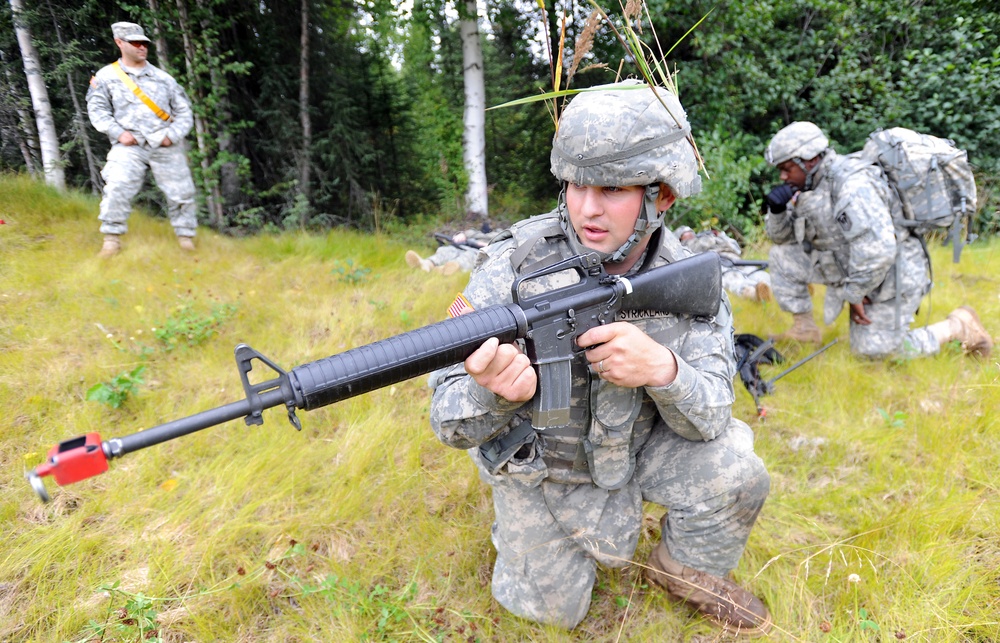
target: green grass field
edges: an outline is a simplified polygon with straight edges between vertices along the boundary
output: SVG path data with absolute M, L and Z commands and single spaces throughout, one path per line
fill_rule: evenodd
M 644 583 L 639 565 L 600 571 L 590 614 L 573 633 L 543 628 L 509 615 L 491 599 L 490 495 L 465 454 L 439 444 L 428 426 L 429 391 L 422 377 L 311 412 L 300 412 L 302 433 L 291 428 L 282 409 L 265 410 L 265 425 L 248 427 L 238 420 L 115 459 L 104 475 L 62 488 L 45 479 L 54 501 L 41 505 L 23 476 L 60 440 L 95 431 L 108 440 L 244 398 L 232 348 L 244 341 L 285 369 L 440 320 L 467 277 L 413 272 L 402 259 L 407 246 L 392 235 L 373 236 L 341 231 L 232 239 L 202 229 L 194 256 L 181 253 L 165 220 L 134 213 L 121 255 L 100 261 L 96 199 L 78 194 L 59 195 L 25 178 L 0 177 L 0 468 L 0 641 L 242 641 L 716 641 L 721 635 Z M 758 452 L 773 474 L 772 490 L 735 577 L 766 600 L 775 618 L 774 641 L 1000 641 L 1000 365 L 963 357 L 953 345 L 932 359 L 871 364 L 849 356 L 845 314 L 823 336 L 841 343 L 779 381 L 763 422 L 739 382 L 734 414 L 755 426 Z M 918 322 L 937 321 L 958 304 L 973 304 L 992 333 L 1000 333 L 1000 242 L 969 246 L 958 266 L 950 263 L 950 249 L 933 248 L 935 286 Z M 791 322 L 776 306 L 734 301 L 737 330 L 765 336 Z M 658 538 L 659 509 L 649 506 L 636 560 L 643 561 Z M 793 360 L 807 353 L 795 346 L 779 346 Z

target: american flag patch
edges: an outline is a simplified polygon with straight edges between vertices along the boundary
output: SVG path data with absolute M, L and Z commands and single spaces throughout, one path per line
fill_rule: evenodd
M 89 83 L 91 87 L 96 89 L 98 85 L 97 81 L 95 76 L 92 76 L 89 82 Z
M 461 315 L 471 312 L 475 310 L 463 294 L 459 294 L 449 307 L 447 313 L 450 318 L 455 318 Z

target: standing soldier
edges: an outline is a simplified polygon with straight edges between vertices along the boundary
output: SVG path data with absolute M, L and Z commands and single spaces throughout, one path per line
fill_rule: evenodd
M 170 75 L 147 62 L 149 41 L 140 25 L 126 22 L 112 24 L 114 40 L 122 54 L 119 60 L 103 68 L 91 79 L 87 99 L 89 118 L 97 130 L 108 135 L 112 145 L 102 174 L 105 184 L 100 208 L 101 232 L 105 235 L 100 257 L 111 257 L 120 250 L 120 236 L 125 233 L 132 200 L 141 188 L 147 168 L 151 170 L 158 186 L 167 198 L 169 216 L 182 249 L 192 251 L 197 222 L 194 183 L 187 162 L 183 141 L 193 125 L 192 108 L 184 90 Z

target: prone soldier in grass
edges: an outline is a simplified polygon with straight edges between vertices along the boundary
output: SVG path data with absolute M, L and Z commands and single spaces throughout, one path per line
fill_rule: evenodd
M 721 256 L 723 265 L 722 284 L 726 291 L 736 296 L 753 301 L 766 302 L 773 299 L 770 287 L 770 278 L 765 265 L 753 265 L 756 263 L 741 259 L 742 250 L 737 242 L 720 230 L 707 230 L 697 233 L 688 226 L 682 226 L 674 230 L 674 234 L 683 246 L 695 254 L 703 252 L 715 252 Z M 767 262 L 756 262 L 758 264 Z
M 732 416 L 734 357 L 731 309 L 724 296 L 717 315 L 709 318 L 650 311 L 623 311 L 615 322 L 594 328 L 580 336 L 569 382 L 559 382 L 571 389 L 569 425 L 541 430 L 534 427 L 531 401 L 538 391 L 538 376 L 520 345 L 488 340 L 462 364 L 434 372 L 431 423 L 438 438 L 451 447 L 467 449 L 484 481 L 492 487 L 495 514 L 491 537 L 497 553 L 492 579 L 492 595 L 510 612 L 534 621 L 574 628 L 588 613 L 598 564 L 619 568 L 631 562 L 641 530 L 644 500 L 666 507 L 660 540 L 645 566 L 650 580 L 727 631 L 760 635 L 770 628 L 770 615 L 762 601 L 730 579 L 769 491 L 769 475 L 753 448 L 752 429 Z M 556 210 L 515 224 L 486 247 L 463 295 L 477 309 L 510 302 L 514 278 L 580 253 L 598 252 L 608 274 L 631 275 L 690 255 L 662 225 L 665 211 L 677 200 L 699 192 L 698 164 L 686 115 L 677 97 L 666 89 L 630 81 L 578 94 L 563 113 L 553 143 L 550 167 L 563 188 Z M 557 271 L 531 283 L 534 292 L 563 286 L 564 274 Z
M 880 170 L 870 162 L 835 153 L 822 129 L 810 122 L 794 122 L 776 133 L 765 151 L 765 159 L 779 170 L 782 183 L 766 196 L 765 230 L 773 242 L 769 259 L 773 294 L 781 309 L 793 314 L 793 326 L 777 338 L 819 343 L 822 334 L 813 317 L 809 283 L 825 284 L 824 321 L 831 325 L 847 302 L 850 310 L 850 342 L 852 353 L 869 358 L 916 357 L 937 354 L 943 344 L 957 339 L 967 353 L 988 356 L 994 343 L 973 309 L 964 305 L 951 312 L 945 320 L 920 328 L 910 328 L 922 298 L 930 291 L 929 257 L 920 235 L 897 223 L 901 202 Z
M 140 25 L 120 21 L 112 25 L 114 40 L 121 53 L 119 60 L 100 69 L 91 80 L 86 99 L 90 121 L 97 130 L 108 135 L 111 145 L 102 175 L 105 182 L 99 217 L 104 240 L 100 257 L 114 256 L 121 248 L 120 236 L 125 234 L 132 200 L 141 188 L 147 169 L 151 170 L 158 186 L 166 197 L 169 217 L 182 249 L 192 251 L 197 224 L 194 181 L 187 162 L 184 140 L 193 125 L 193 111 L 183 88 L 168 74 L 147 61 L 149 41 Z

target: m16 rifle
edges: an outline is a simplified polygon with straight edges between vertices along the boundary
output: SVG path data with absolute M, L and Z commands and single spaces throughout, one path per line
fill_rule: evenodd
M 538 429 L 560 426 L 569 423 L 569 370 L 574 354 L 586 349 L 577 345 L 577 338 L 591 328 L 615 321 L 623 310 L 653 310 L 665 313 L 710 317 L 718 313 L 721 299 L 721 266 L 716 253 L 704 253 L 627 277 L 607 275 L 597 254 L 589 253 L 570 258 L 539 271 L 518 278 L 512 286 L 512 303 L 471 312 L 296 367 L 287 372 L 246 344 L 236 346 L 235 355 L 246 398 L 122 437 L 103 440 L 97 432 L 63 441 L 49 451 L 46 462 L 27 474 L 30 484 L 44 502 L 50 499 L 41 478 L 51 475 L 60 487 L 106 472 L 110 459 L 242 417 L 247 425 L 263 425 L 262 410 L 284 404 L 292 426 L 301 431 L 296 409 L 308 411 L 465 361 L 487 338 L 496 337 L 503 343 L 522 340 L 538 374 L 538 390 L 533 401 Z M 542 276 L 564 271 L 576 272 L 578 282 L 537 295 L 521 296 L 521 286 Z M 254 385 L 248 376 L 256 359 L 268 367 L 278 376 Z

